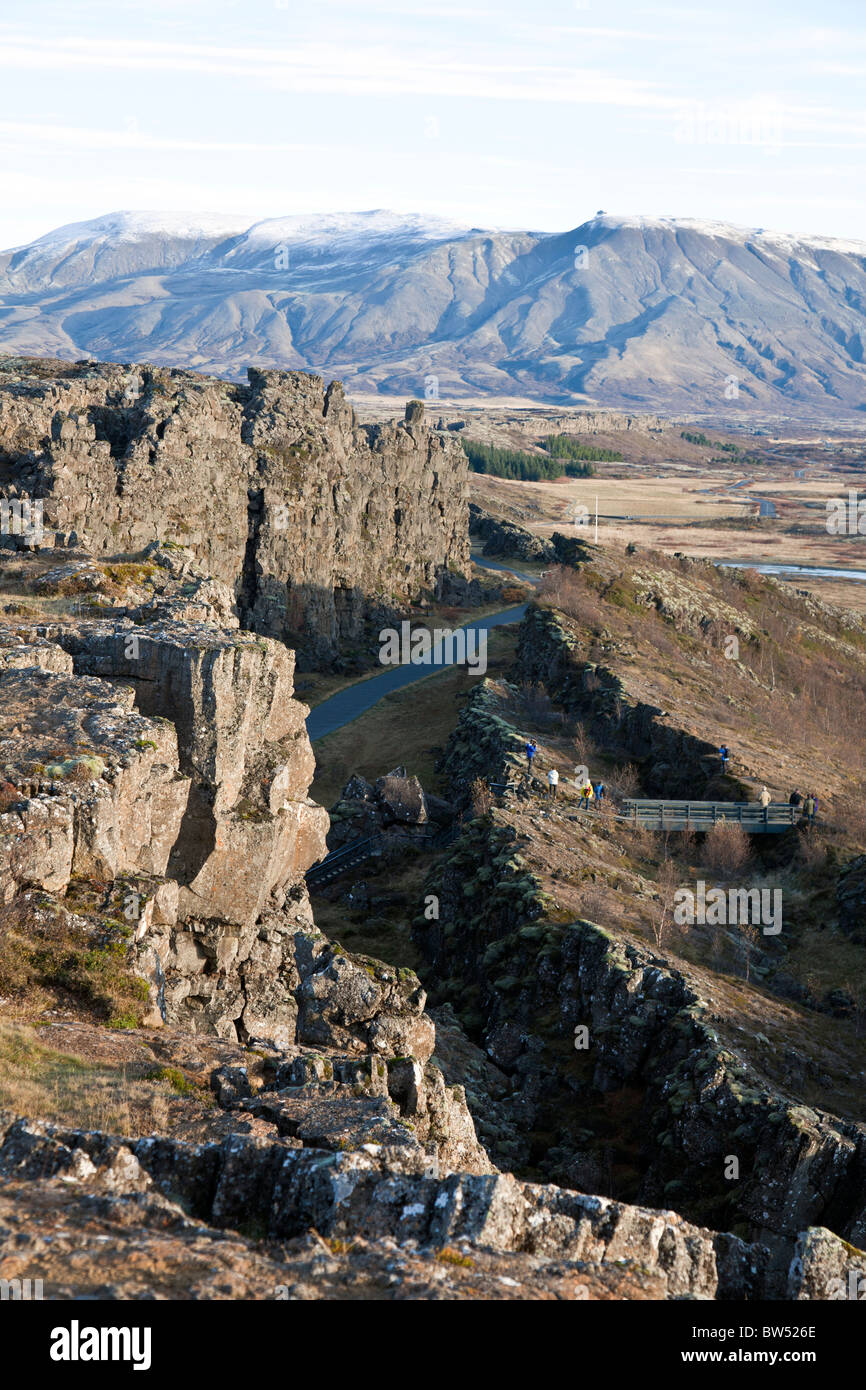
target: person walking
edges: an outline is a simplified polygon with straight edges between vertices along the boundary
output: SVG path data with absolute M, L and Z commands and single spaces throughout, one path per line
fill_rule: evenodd
M 726 772 L 727 763 L 729 759 L 729 751 L 726 745 L 721 745 L 719 748 L 719 752 L 721 764 L 721 772 L 724 773 Z
M 525 750 L 526 752 L 528 770 L 531 771 L 533 759 L 537 751 L 537 747 L 534 741 L 530 741 L 527 742 Z
M 593 798 L 594 794 L 591 782 L 588 779 L 581 791 L 581 796 L 580 809 L 588 809 L 589 803 Z
M 555 768 L 551 768 L 548 773 L 548 790 L 550 800 L 556 800 L 557 789 L 559 778 L 559 771 Z
M 605 792 L 605 785 L 601 780 L 593 785 L 594 794 L 596 802 L 600 807 L 603 800 Z
M 762 788 L 759 799 L 761 805 L 764 810 L 769 806 L 771 800 L 771 796 L 765 784 Z
M 803 805 L 804 816 L 807 826 L 811 827 L 814 821 L 815 813 L 815 799 L 812 793 L 808 793 L 805 798 Z

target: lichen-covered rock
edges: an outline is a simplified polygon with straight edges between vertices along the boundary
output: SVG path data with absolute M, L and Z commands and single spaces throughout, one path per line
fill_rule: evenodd
M 866 1300 L 866 1253 L 853 1247 L 825 1228 L 815 1227 L 802 1232 L 798 1238 L 788 1274 L 787 1298 L 797 1301 L 826 1300 Z
M 0 896 L 8 899 L 11 886 L 38 886 L 62 892 L 72 873 L 112 879 L 127 871 L 163 875 L 180 828 L 189 793 L 189 780 L 179 772 L 177 742 L 173 726 L 144 717 L 133 709 L 133 691 L 120 690 L 99 679 L 83 678 L 35 666 L 0 670 L 0 752 L 5 753 L 4 774 L 7 781 L 21 791 L 22 802 L 4 815 L 0 845 Z
M 298 1041 L 305 1043 L 376 1052 L 388 1055 L 410 1054 L 424 1064 L 431 1056 L 435 1045 L 435 1027 L 424 1011 L 426 995 L 413 971 L 394 969 L 370 958 L 350 956 L 339 950 L 332 950 L 319 957 L 313 970 L 305 976 L 299 991 Z
M 509 1252 L 527 1260 L 547 1258 L 581 1263 L 581 1267 L 614 1267 L 624 1275 L 634 1266 L 658 1277 L 658 1297 L 748 1299 L 764 1295 L 768 1270 L 767 1249 L 697 1227 L 670 1211 L 654 1211 L 551 1187 L 522 1183 L 507 1174 L 437 1173 L 409 1132 L 404 1143 L 366 1142 L 350 1153 L 340 1149 L 340 1116 L 346 1111 L 343 1130 L 350 1135 L 358 1121 L 339 1097 L 331 1110 L 308 1095 L 271 1101 L 288 1127 L 319 1133 L 335 1146 L 330 1151 L 233 1135 L 217 1145 L 192 1146 L 169 1140 L 129 1140 L 19 1121 L 0 1125 L 0 1174 L 20 1184 L 44 1183 L 61 1174 L 88 1189 L 109 1169 L 112 1194 L 141 1192 L 144 1181 L 170 1201 L 182 1203 L 195 1218 L 229 1228 L 258 1223 L 267 1234 L 286 1241 L 311 1228 L 326 1238 L 413 1241 L 424 1249 L 462 1248 L 466 1260 L 476 1252 Z M 373 1126 L 375 1113 L 387 1124 L 388 1102 L 381 1096 L 364 1101 Z

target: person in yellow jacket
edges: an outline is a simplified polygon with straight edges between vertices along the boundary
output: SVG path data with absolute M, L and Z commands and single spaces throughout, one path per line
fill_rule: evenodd
M 589 804 L 594 798 L 593 788 L 591 783 L 588 779 L 581 789 L 581 794 L 580 809 L 587 808 Z

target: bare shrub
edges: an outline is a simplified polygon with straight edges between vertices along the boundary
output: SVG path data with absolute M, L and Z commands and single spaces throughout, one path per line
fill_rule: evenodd
M 640 792 L 641 784 L 638 770 L 634 762 L 616 766 L 610 774 L 608 780 L 608 784 L 615 794 L 624 799 L 637 798 Z
M 574 753 L 578 764 L 588 766 L 597 752 L 596 744 L 583 725 L 577 725 L 573 737 Z
M 0 814 L 8 811 L 11 806 L 22 799 L 22 795 L 14 785 L 7 781 L 0 781 Z
M 638 823 L 632 827 L 631 839 L 635 851 L 638 856 L 648 860 L 660 860 L 663 856 L 663 849 L 660 835 L 656 831 Z
M 471 808 L 475 817 L 480 817 L 489 813 L 494 803 L 494 794 L 484 779 L 476 777 L 471 784 L 469 790 Z
M 720 875 L 730 876 L 742 870 L 751 858 L 751 848 L 748 835 L 738 822 L 720 823 L 707 832 L 702 855 L 702 862 L 707 869 Z
M 555 567 L 544 576 L 539 587 L 539 596 L 561 612 L 574 619 L 583 626 L 591 629 L 604 627 L 604 612 L 597 595 L 587 587 L 586 581 L 575 571 L 566 567 Z
M 602 926 L 610 926 L 619 925 L 622 919 L 621 908 L 613 891 L 602 884 L 591 882 L 582 885 L 580 905 L 582 916 L 588 920 Z
M 652 909 L 651 922 L 653 937 L 657 948 L 661 949 L 669 928 L 673 920 L 673 911 L 675 894 L 677 890 L 680 875 L 672 859 L 666 858 L 663 862 L 657 880 L 658 895 Z
M 688 827 L 682 831 L 677 832 L 676 841 L 676 849 L 680 859 L 689 862 L 695 852 L 697 843 L 697 839 L 695 831 Z
M 760 931 L 755 925 L 744 923 L 739 926 L 740 943 L 743 955 L 744 973 L 746 981 L 750 980 L 751 963 L 753 952 L 758 949 L 761 939 Z
M 529 720 L 539 727 L 548 727 L 557 720 L 557 713 L 549 696 L 541 684 L 525 682 L 521 687 L 521 697 L 524 709 Z
M 797 859 L 804 868 L 812 870 L 818 870 L 824 867 L 827 861 L 827 846 L 817 834 L 812 833 L 799 837 Z

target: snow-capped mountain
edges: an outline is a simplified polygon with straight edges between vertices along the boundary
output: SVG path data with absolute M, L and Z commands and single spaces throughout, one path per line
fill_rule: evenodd
M 775 411 L 849 416 L 866 405 L 866 243 L 790 235 L 706 221 L 599 214 L 567 234 L 471 228 L 441 220 L 378 211 L 269 219 L 250 225 L 235 216 L 119 213 L 58 229 L 24 247 L 0 254 L 0 352 L 150 361 L 237 376 L 250 364 L 308 370 L 343 378 L 350 389 L 422 395 L 426 377 L 435 376 L 442 399 L 491 394 L 669 410 Z

